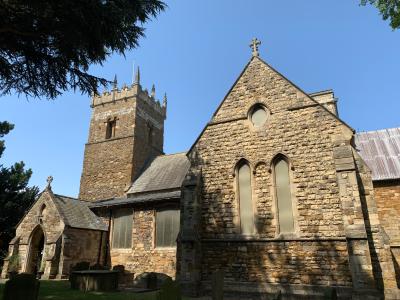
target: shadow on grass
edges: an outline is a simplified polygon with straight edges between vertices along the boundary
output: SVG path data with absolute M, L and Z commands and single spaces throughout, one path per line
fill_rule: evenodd
M 72 290 L 68 281 L 41 281 L 40 284 L 39 300 L 100 300 L 104 299 L 115 300 L 156 300 L 157 292 L 136 293 L 128 292 L 84 292 L 76 290 Z M 3 300 L 3 296 L 4 284 L 0 284 L 0 300 Z

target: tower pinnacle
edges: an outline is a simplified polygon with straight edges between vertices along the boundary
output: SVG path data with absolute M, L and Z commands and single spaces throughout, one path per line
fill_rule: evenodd
M 136 70 L 134 84 L 140 84 L 140 72 L 139 65 Z
M 118 88 L 117 75 L 115 74 L 113 82 L 113 90 L 116 90 Z
M 250 43 L 250 48 L 252 48 L 252 54 L 253 58 L 254 56 L 258 57 L 259 56 L 258 47 L 261 43 L 261 41 L 256 38 L 253 38 L 251 44 Z
M 167 95 L 168 94 L 164 93 L 163 102 L 163 107 L 166 107 L 167 105 Z

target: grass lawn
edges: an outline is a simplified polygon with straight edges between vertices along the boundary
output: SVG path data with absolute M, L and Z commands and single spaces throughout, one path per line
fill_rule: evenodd
M 69 281 L 41 281 L 40 284 L 39 300 L 104 300 L 145 300 L 156 300 L 156 292 L 137 293 L 127 292 L 116 292 L 112 293 L 98 292 L 83 292 L 71 289 L 70 286 Z M 4 299 L 3 298 L 3 294 L 4 284 L 0 284 L 0 300 Z

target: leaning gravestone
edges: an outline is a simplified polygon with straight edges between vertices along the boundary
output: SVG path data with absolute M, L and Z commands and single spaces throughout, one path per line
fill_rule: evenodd
M 174 282 L 172 279 L 168 278 L 169 279 L 166 279 L 161 288 L 158 292 L 157 295 L 157 300 L 181 300 L 181 292 L 178 283 Z
M 5 287 L 3 295 L 3 300 L 37 300 L 38 298 L 40 282 L 35 277 L 33 274 L 22 273 L 17 275 L 12 279 L 8 280 L 5 284 Z

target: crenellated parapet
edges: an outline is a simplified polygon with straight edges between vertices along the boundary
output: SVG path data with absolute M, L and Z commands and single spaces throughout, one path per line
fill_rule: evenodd
M 91 107 L 93 108 L 97 106 L 119 101 L 134 101 L 138 99 L 142 100 L 146 103 L 166 119 L 166 115 L 167 103 L 166 95 L 165 93 L 162 102 L 156 98 L 155 87 L 153 84 L 150 94 L 147 89 L 143 89 L 140 83 L 140 78 L 139 67 L 136 72 L 135 78 L 135 82 L 129 86 L 125 84 L 119 89 L 116 78 L 114 80 L 113 84 L 113 88 L 109 91 L 105 91 L 99 95 L 97 94 L 92 96 L 91 103 Z

